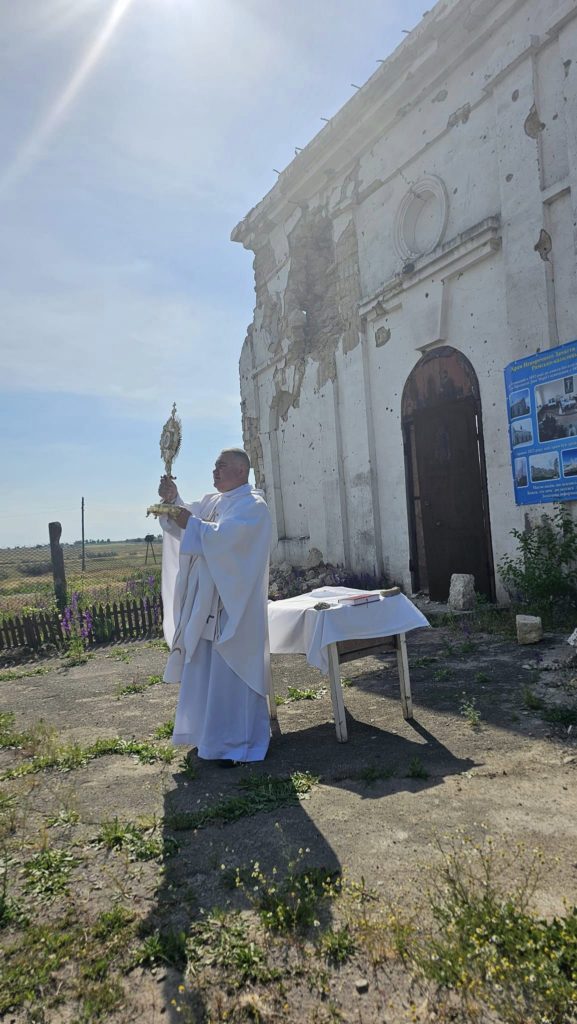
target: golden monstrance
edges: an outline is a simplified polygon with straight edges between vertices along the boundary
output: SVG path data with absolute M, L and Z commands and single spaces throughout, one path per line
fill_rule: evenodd
M 163 426 L 159 442 L 161 457 L 164 463 L 165 475 L 171 479 L 175 479 L 172 474 L 173 464 L 180 450 L 182 438 L 182 427 L 180 418 L 176 414 L 176 405 L 174 402 L 170 417 Z M 151 514 L 156 516 L 161 515 L 178 516 L 181 507 L 170 504 L 158 503 L 150 506 L 147 510 L 147 516 Z

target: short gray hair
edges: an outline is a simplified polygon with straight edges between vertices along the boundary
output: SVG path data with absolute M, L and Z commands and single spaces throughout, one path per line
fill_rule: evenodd
M 234 456 L 235 460 L 242 464 L 246 470 L 247 478 L 251 468 L 250 458 L 245 450 L 241 448 L 233 447 L 222 449 L 221 454 Z

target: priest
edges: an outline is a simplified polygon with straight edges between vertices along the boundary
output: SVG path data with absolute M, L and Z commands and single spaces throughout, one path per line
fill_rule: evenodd
M 163 680 L 181 684 L 172 742 L 197 748 L 198 757 L 229 767 L 236 763 L 264 760 L 270 739 L 270 721 L 268 703 L 270 674 L 267 614 L 268 578 L 271 525 L 269 510 L 261 494 L 248 484 L 250 461 L 243 449 L 232 448 L 221 451 L 212 473 L 216 491 L 187 506 L 180 499 L 173 478 L 162 476 L 158 492 L 163 501 L 181 507 L 174 515 L 159 517 L 163 532 L 162 592 L 164 608 L 164 631 L 170 652 Z

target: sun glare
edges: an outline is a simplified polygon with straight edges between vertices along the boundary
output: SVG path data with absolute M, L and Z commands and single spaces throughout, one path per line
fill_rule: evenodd
M 63 120 L 76 99 L 80 91 L 94 69 L 124 16 L 134 0 L 115 0 L 100 30 L 85 52 L 67 84 L 44 119 L 40 122 L 21 148 L 0 179 L 0 195 L 11 185 L 27 173 L 37 159 L 41 151 Z

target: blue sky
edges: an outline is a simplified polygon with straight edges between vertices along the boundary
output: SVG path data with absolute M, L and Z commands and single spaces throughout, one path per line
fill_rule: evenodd
M 237 361 L 253 308 L 252 255 L 228 240 L 233 227 L 270 188 L 298 146 L 304 146 L 352 94 L 351 83 L 363 83 L 427 10 L 426 0 L 88 0 L 19 0 L 0 7 L 0 427 L 4 444 L 4 487 L 0 516 L 0 546 L 45 542 L 48 520 L 61 519 L 66 542 L 80 537 L 80 497 L 86 497 L 86 536 L 120 539 L 150 531 L 144 508 L 154 499 L 161 467 L 158 444 L 161 427 L 175 400 L 183 421 L 183 447 L 174 469 L 185 498 L 211 490 L 210 468 L 220 447 L 241 443 Z

